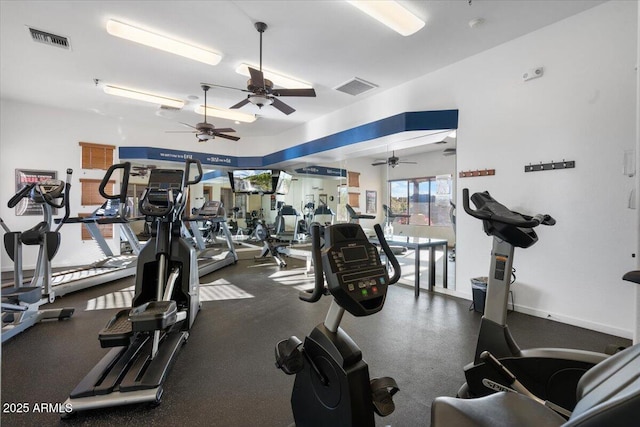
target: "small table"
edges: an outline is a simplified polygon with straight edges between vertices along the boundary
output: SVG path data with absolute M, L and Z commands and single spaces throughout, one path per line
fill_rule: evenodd
M 435 252 L 437 247 L 442 247 L 444 252 L 443 261 L 443 287 L 447 289 L 447 279 L 448 241 L 445 239 L 441 239 L 414 237 L 399 235 L 395 235 L 390 238 L 386 238 L 387 243 L 391 246 L 401 246 L 415 250 L 415 272 L 414 289 L 416 299 L 420 293 L 420 288 L 419 284 L 420 278 L 420 250 L 429 248 L 429 271 L 428 290 L 432 292 L 435 282 Z M 371 242 L 379 244 L 378 238 L 370 238 Z

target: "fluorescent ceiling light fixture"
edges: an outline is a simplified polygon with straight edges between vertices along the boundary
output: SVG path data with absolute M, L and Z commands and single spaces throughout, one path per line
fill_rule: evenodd
M 223 57 L 220 54 L 174 40 L 158 34 L 153 33 L 113 20 L 109 20 L 106 27 L 109 34 L 161 50 L 211 65 L 217 65 Z
M 153 94 L 142 92 L 137 90 L 118 87 L 109 85 L 105 85 L 103 89 L 105 93 L 128 98 L 152 103 L 166 106 L 178 109 L 184 108 L 184 101 Z
M 305 88 L 309 89 L 314 87 L 310 83 L 287 76 L 282 74 L 267 70 L 263 68 L 262 71 L 265 78 L 272 81 L 274 85 L 282 88 L 293 89 Z M 246 63 L 242 63 L 235 69 L 236 73 L 249 77 L 251 76 L 248 70 L 249 67 L 259 70 L 261 67 L 252 65 Z
M 395 1 L 386 0 L 370 1 L 347 1 L 347 2 L 359 9 L 400 34 L 404 36 L 408 36 L 413 34 L 422 28 L 426 23 Z
M 256 120 L 256 116 L 252 114 L 243 113 L 243 112 L 219 108 L 217 107 L 207 106 L 206 115 L 225 119 L 248 123 L 252 123 Z M 204 105 L 200 105 L 195 108 L 195 112 L 200 115 L 204 115 Z

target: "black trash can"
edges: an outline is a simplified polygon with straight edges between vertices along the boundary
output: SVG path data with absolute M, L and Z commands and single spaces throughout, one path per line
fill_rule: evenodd
M 472 289 L 472 294 L 473 302 L 470 309 L 472 309 L 477 312 L 484 314 L 485 304 L 486 298 L 488 277 L 478 277 L 471 279 Z

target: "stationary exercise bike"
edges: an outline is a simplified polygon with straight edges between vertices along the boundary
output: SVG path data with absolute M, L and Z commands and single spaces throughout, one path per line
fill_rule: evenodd
M 482 319 L 476 348 L 474 362 L 464 367 L 466 382 L 458 392 L 459 397 L 467 398 L 483 396 L 500 390 L 500 384 L 504 386 L 504 378 L 494 369 L 481 359 L 482 352 L 488 351 L 516 376 L 523 385 L 534 394 L 544 400 L 549 401 L 571 411 L 576 406 L 576 388 L 579 380 L 588 369 L 607 358 L 606 354 L 586 351 L 556 348 L 541 348 L 521 350 L 510 333 L 506 320 L 509 290 L 512 278 L 514 247 L 527 248 L 536 243 L 538 238 L 533 228 L 542 225 L 552 226 L 556 222 L 550 215 L 524 215 L 510 210 L 491 197 L 488 192 L 476 193 L 470 197 L 477 209 L 471 209 L 469 205 L 469 189 L 463 189 L 463 204 L 465 212 L 474 217 L 483 221 L 484 231 L 493 238 L 493 244 L 484 315 Z
M 198 267 L 195 248 L 181 236 L 182 217 L 188 197 L 189 186 L 198 183 L 203 176 L 200 161 L 187 159 L 184 171 L 169 169 L 152 169 L 149 182 L 140 200 L 139 209 L 148 221 L 155 220 L 156 229 L 151 238 L 139 254 L 132 308 L 119 311 L 98 334 L 102 348 L 113 348 L 89 373 L 71 393 L 64 406 L 73 412 L 119 405 L 147 402 L 160 403 L 165 378 L 179 351 L 188 338 L 190 329 L 200 308 Z M 198 175 L 190 181 L 189 176 L 193 163 L 197 166 Z
M 43 220 L 30 229 L 20 232 L 12 232 L 0 218 L 0 225 L 5 230 L 4 241 L 5 248 L 14 265 L 14 286 L 2 287 L 2 343 L 30 327 L 43 320 L 52 319 L 63 320 L 68 319 L 74 314 L 74 308 L 40 309 L 43 304 L 54 301 L 55 295 L 51 290 L 52 272 L 51 261 L 58 251 L 61 241 L 59 232 L 62 222 L 52 231 L 52 208 L 65 208 L 65 218 L 69 218 L 69 196 L 72 170 L 67 168 L 67 181 L 48 179 L 28 184 L 19 190 L 8 202 L 8 207 L 13 208 L 27 199 L 42 207 Z M 23 270 L 22 255 L 23 245 L 38 246 L 39 250 L 33 276 L 29 283 L 25 283 Z
M 388 287 L 400 278 L 400 267 L 386 241 L 379 225 L 375 225 L 375 230 L 383 250 L 394 268 L 394 275 L 390 278 L 375 246 L 369 242 L 359 224 L 338 224 L 325 227 L 324 238 L 324 248 L 320 247 L 320 228 L 317 224 L 311 228 L 314 264 L 315 286 L 312 293 L 302 292 L 299 298 L 307 302 L 317 302 L 323 295 L 332 294 L 333 300 L 324 322 L 315 327 L 303 343 L 295 336 L 279 342 L 276 347 L 276 366 L 289 375 L 296 374 L 291 401 L 296 426 L 375 426 L 374 411 L 381 416 L 389 415 L 395 408 L 392 397 L 398 390 L 396 382 L 388 377 L 370 380 L 368 366 L 362 358 L 361 350 L 339 325 L 345 310 L 356 316 L 368 316 L 381 310 L 384 304 Z M 327 284 L 326 290 L 324 285 L 325 277 Z

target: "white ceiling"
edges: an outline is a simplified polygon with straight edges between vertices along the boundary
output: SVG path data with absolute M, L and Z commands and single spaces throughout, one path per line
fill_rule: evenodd
M 250 124 L 238 124 L 222 119 L 210 120 L 218 127 L 234 127 L 238 136 L 272 136 L 365 98 L 600 4 L 602 0 L 537 1 L 477 0 L 420 1 L 408 0 L 399 2 L 428 22 L 423 29 L 408 38 L 399 35 L 343 1 L 1 1 L 0 6 L 0 92 L 1 98 L 111 115 L 162 131 L 184 129 L 177 122 L 197 123 L 202 118 L 193 113 L 194 106 L 202 102 L 201 81 L 244 89 L 247 79 L 233 71 L 240 62 L 257 64 L 259 60 L 259 35 L 253 24 L 261 20 L 269 26 L 263 37 L 263 66 L 313 83 L 317 98 L 280 98 L 298 111 L 288 116 L 271 107 L 244 106 L 241 111 L 258 114 L 260 119 Z M 224 59 L 216 66 L 210 66 L 110 36 L 105 29 L 107 19 L 115 19 L 221 53 Z M 183 110 L 163 116 L 155 105 L 108 95 L 94 84 L 95 77 L 105 83 L 131 87 L 189 101 Z M 71 45 L 70 51 L 33 42 L 26 26 L 68 37 Z M 208 96 L 209 105 L 227 108 L 245 97 L 243 92 L 213 87 Z M 354 77 L 377 84 L 379 88 L 355 97 L 332 89 Z M 483 18 L 485 23 L 470 29 L 469 20 Z M 365 150 L 370 157 L 382 151 Z

